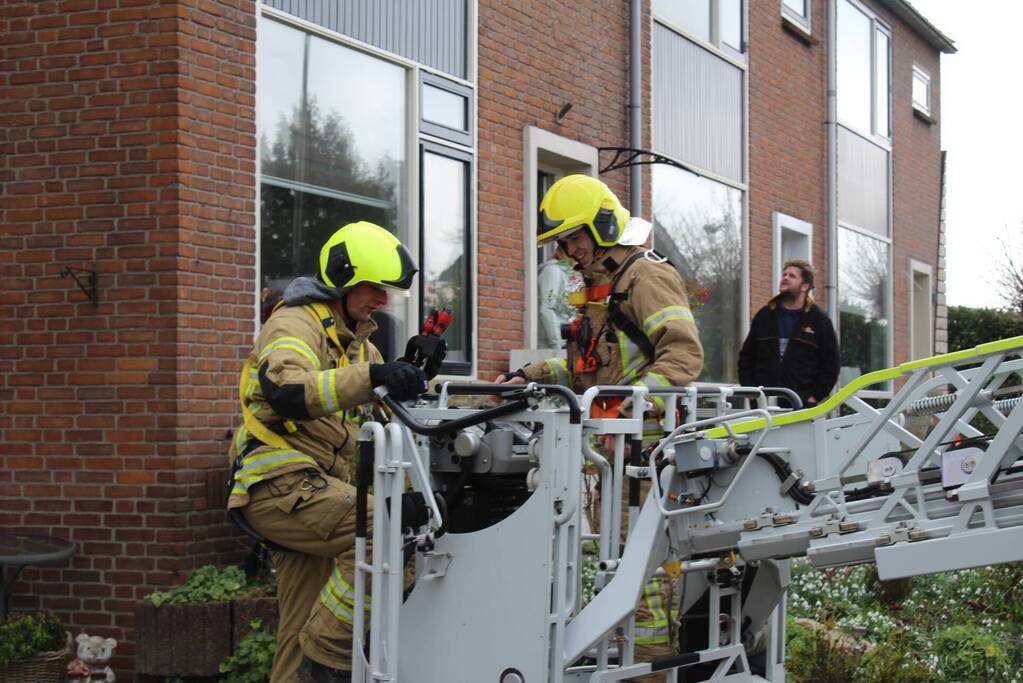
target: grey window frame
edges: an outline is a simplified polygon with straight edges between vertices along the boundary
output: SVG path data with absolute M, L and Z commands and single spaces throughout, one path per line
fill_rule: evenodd
M 467 315 L 462 328 L 465 332 L 465 357 L 471 359 L 475 358 L 474 336 L 473 332 L 476 318 L 474 289 L 476 279 L 474 267 L 475 263 L 471 225 L 473 203 L 471 194 L 474 174 L 474 154 L 424 139 L 419 139 L 418 161 L 420 172 L 418 182 L 418 190 L 420 199 L 417 232 L 420 237 L 418 249 L 418 263 L 425 267 L 425 203 L 422 199 L 425 189 L 424 157 L 428 153 L 465 163 L 466 169 L 464 190 L 466 223 L 463 238 L 465 287 L 463 293 Z M 462 361 L 452 361 L 444 360 L 440 374 L 464 377 L 472 375 L 474 364 L 472 360 Z M 418 290 L 418 308 L 425 315 L 426 311 L 424 295 L 424 288 L 421 281 Z M 421 271 L 420 277 L 425 277 L 425 271 Z
M 428 85 L 464 98 L 466 109 L 465 114 L 467 129 L 461 130 L 453 128 L 431 121 L 426 120 L 423 116 L 422 106 L 420 106 L 419 121 L 419 132 L 425 134 L 469 147 L 474 145 L 472 118 L 472 113 L 475 109 L 474 91 L 468 87 L 421 69 L 419 83 L 419 102 L 422 103 L 424 98 L 424 86 Z

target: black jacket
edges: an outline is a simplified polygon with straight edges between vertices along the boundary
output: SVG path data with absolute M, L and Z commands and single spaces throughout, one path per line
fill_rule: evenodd
M 786 387 L 796 391 L 806 406 L 808 398 L 812 396 L 820 402 L 830 393 L 837 380 L 839 372 L 839 352 L 837 338 L 832 323 L 825 313 L 808 297 L 803 314 L 794 326 L 783 358 L 779 358 L 779 343 L 777 313 L 778 301 L 776 296 L 756 314 L 739 355 L 738 368 L 740 383 L 745 386 L 765 386 Z

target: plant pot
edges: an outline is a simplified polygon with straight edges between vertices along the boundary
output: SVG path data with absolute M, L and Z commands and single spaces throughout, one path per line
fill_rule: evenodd
M 63 650 L 48 652 L 41 652 L 30 658 L 12 661 L 0 668 L 0 683 L 61 683 L 66 680 L 67 674 L 66 668 L 70 652 L 72 639 L 70 633 L 67 633 L 67 644 Z
M 260 618 L 264 627 L 273 627 L 277 622 L 277 598 L 259 598 L 216 603 L 166 604 L 157 607 L 146 601 L 136 603 L 135 612 L 136 649 L 136 672 L 152 676 L 209 677 L 218 675 L 220 662 L 233 652 L 237 645 L 250 631 L 249 622 L 255 618 Z
M 191 604 L 165 604 L 157 607 L 148 602 L 137 602 L 135 610 L 136 649 L 136 669 L 138 673 L 160 676 L 200 677 L 218 675 L 219 664 L 231 651 L 231 607 L 229 602 Z

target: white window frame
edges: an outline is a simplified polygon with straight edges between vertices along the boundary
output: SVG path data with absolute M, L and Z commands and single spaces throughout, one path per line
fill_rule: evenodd
M 781 16 L 784 22 L 801 33 L 811 37 L 812 34 L 812 0 L 804 0 L 805 14 L 800 14 L 786 4 L 784 0 L 780 0 L 781 10 Z
M 930 264 L 910 258 L 908 265 L 908 314 L 909 336 L 908 361 L 917 360 L 934 356 L 934 314 L 933 295 L 934 289 L 933 268 Z M 916 347 L 919 341 L 916 335 L 918 306 L 916 304 L 917 298 L 916 281 L 919 276 L 925 276 L 927 284 L 927 289 L 924 308 L 927 325 L 927 334 L 926 341 L 928 350 L 925 355 L 916 355 Z
M 871 70 L 870 87 L 870 130 L 866 131 L 844 119 L 839 119 L 840 124 L 850 130 L 857 132 L 885 148 L 890 150 L 894 123 L 892 114 L 893 70 L 893 29 L 871 9 L 857 0 L 838 0 L 838 2 L 846 2 L 851 6 L 864 14 L 870 21 L 871 28 L 870 37 L 870 65 Z M 878 129 L 877 111 L 878 87 L 877 41 L 878 31 L 885 34 L 888 39 L 888 55 L 887 76 L 888 88 L 886 93 L 889 129 L 887 135 L 879 134 Z M 841 26 L 835 28 L 841 31 Z
M 783 213 L 777 211 L 773 213 L 773 238 L 774 270 L 774 284 L 780 282 L 784 262 L 790 258 L 782 254 L 786 233 L 803 236 L 806 241 L 806 249 L 805 254 L 797 256 L 791 258 L 803 258 L 812 263 L 813 245 L 813 224 Z
M 537 279 L 535 275 L 537 268 L 537 241 L 536 236 L 538 216 L 536 201 L 538 171 L 543 170 L 560 177 L 574 173 L 597 176 L 599 159 L 597 148 L 533 126 L 526 126 L 523 131 L 524 161 L 523 227 L 526 277 L 524 295 L 525 349 L 512 349 L 510 366 L 515 369 L 532 360 L 537 349 L 538 325 Z
M 911 85 L 911 95 L 912 105 L 914 109 L 927 117 L 931 117 L 931 99 L 932 95 L 931 80 L 930 74 L 917 64 L 913 64 L 912 68 Z M 915 89 L 913 86 L 918 79 L 924 83 L 926 89 L 925 102 L 918 102 L 915 96 Z

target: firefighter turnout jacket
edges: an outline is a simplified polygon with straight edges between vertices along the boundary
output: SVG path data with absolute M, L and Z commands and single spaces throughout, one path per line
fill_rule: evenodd
M 527 365 L 522 371 L 528 381 L 567 385 L 579 394 L 594 385 L 684 386 L 696 379 L 702 370 L 703 351 L 683 281 L 673 265 L 653 252 L 634 246 L 616 246 L 597 251 L 593 263 L 581 271 L 586 281 L 585 300 L 579 302 L 580 315 L 567 342 L 567 360 L 551 359 Z M 651 401 L 663 412 L 663 401 L 651 396 Z
M 383 362 L 381 354 L 367 338 L 376 328 L 374 321 L 361 322 L 353 332 L 323 303 L 278 308 L 264 325 L 242 373 L 239 390 L 244 418 L 235 433 L 228 457 L 234 466 L 234 482 L 228 501 L 228 508 L 241 508 L 248 502 L 250 488 L 256 483 L 306 468 L 316 468 L 343 481 L 349 482 L 350 463 L 355 455 L 359 424 L 373 400 L 369 364 Z

